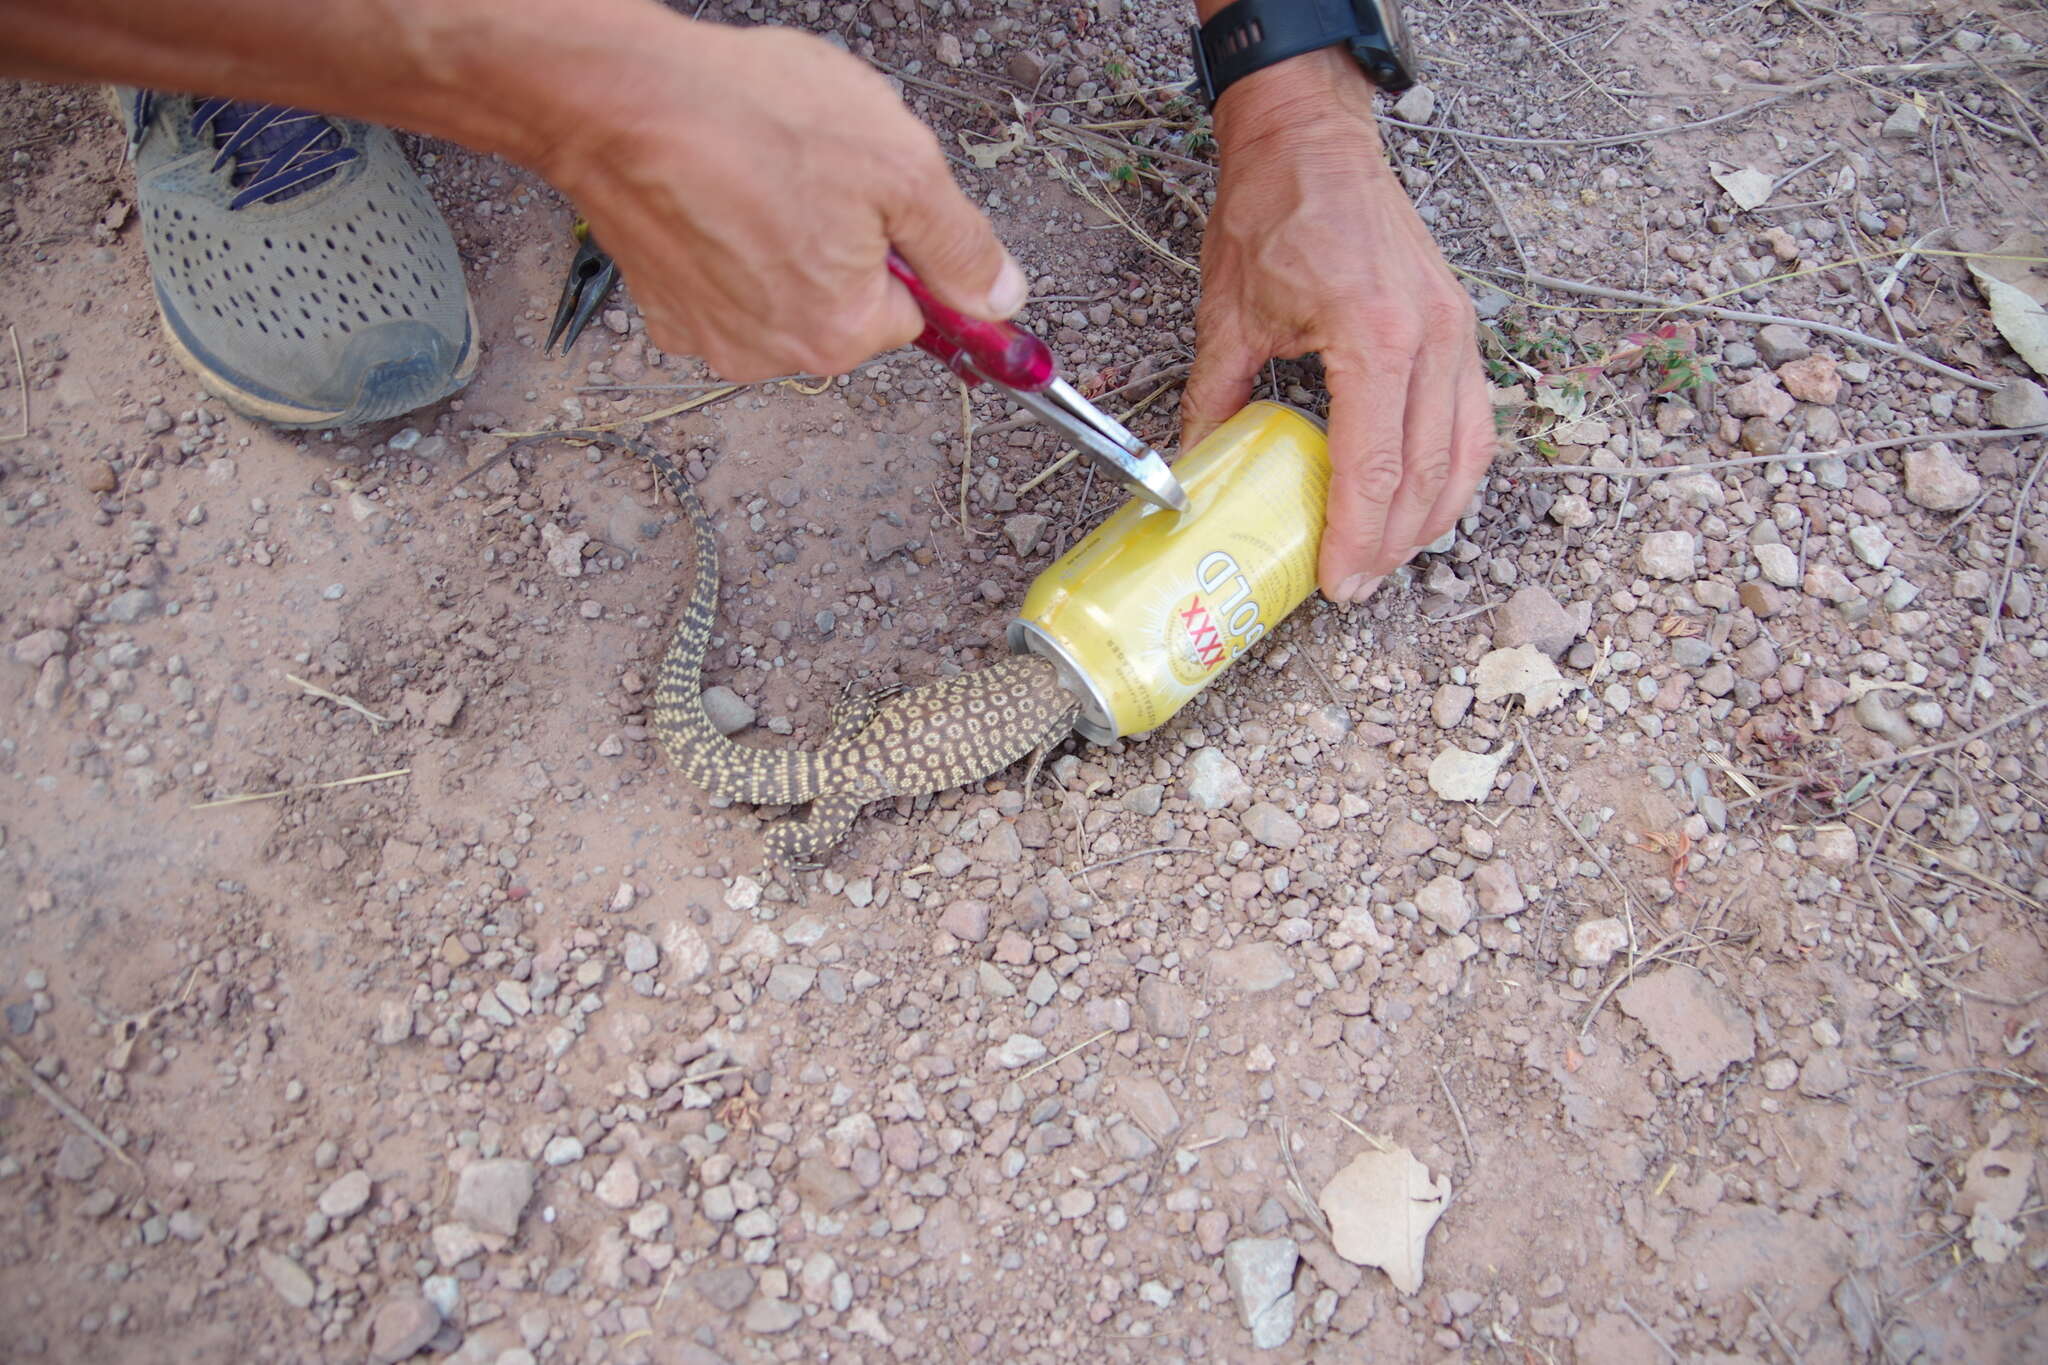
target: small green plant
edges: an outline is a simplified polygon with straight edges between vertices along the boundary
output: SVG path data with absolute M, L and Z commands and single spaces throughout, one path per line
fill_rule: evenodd
M 1655 395 L 1692 390 L 1715 378 L 1711 365 L 1695 353 L 1693 336 L 1679 330 L 1676 324 L 1667 323 L 1653 332 L 1631 334 L 1625 339 L 1642 347 L 1643 364 L 1658 378 L 1650 391 Z
M 1545 372 L 1568 367 L 1572 359 L 1573 343 L 1565 334 L 1549 328 L 1535 329 L 1509 315 L 1483 329 L 1483 359 L 1491 381 L 1501 387 L 1532 379 L 1531 371 Z

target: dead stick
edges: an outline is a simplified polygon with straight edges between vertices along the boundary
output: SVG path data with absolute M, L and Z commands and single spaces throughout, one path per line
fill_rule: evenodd
M 2007 598 L 2016 564 L 2018 544 L 2027 507 L 2035 482 L 2048 462 L 2048 448 L 2036 457 L 2015 503 L 1999 586 L 1991 602 L 1982 637 L 1967 676 L 1961 716 L 1966 722 L 1970 719 L 1976 697 L 1975 684 L 1982 664 L 1994 639 L 1998 637 L 2000 617 Z
M 1651 478 L 1771 464 L 1801 464 L 1819 459 L 1838 458 L 1902 446 L 1951 441 L 1962 442 L 1988 441 L 2048 434 L 2048 425 L 2008 429 L 1971 429 L 1896 437 L 1825 450 L 1738 457 L 1701 463 L 1650 467 L 1635 466 L 1611 468 L 1591 465 L 1519 465 L 1497 471 L 1508 475 L 1588 475 L 1603 474 L 1616 478 Z
M 95 1123 L 34 1071 L 24 1057 L 11 1044 L 0 1044 L 0 1051 L 35 1093 L 66 1119 L 140 1176 L 143 1169 Z
M 15 328 L 10 323 L 8 332 L 16 363 L 22 395 L 21 428 L 18 433 L 0 439 L 0 444 L 12 443 L 26 438 L 30 430 L 29 407 L 29 391 L 23 358 Z
M 1666 298 L 1546 275 L 1467 266 L 1476 273 L 1503 275 L 1556 291 L 1652 307 L 1662 312 L 1692 312 L 1729 320 L 1785 325 L 1828 335 L 1898 357 L 1949 378 L 1992 393 L 2005 386 L 2002 381 L 1989 381 L 1934 360 L 1913 349 L 1847 327 L 1790 316 Z

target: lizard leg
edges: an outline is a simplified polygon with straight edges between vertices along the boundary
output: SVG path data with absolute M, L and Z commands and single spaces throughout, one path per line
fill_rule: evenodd
M 765 844 L 770 855 L 794 872 L 813 871 L 822 865 L 818 858 L 841 842 L 867 801 L 862 798 L 841 794 L 831 794 L 814 798 L 804 816 L 780 821 L 768 831 Z M 870 692 L 861 690 L 857 681 L 849 680 L 833 710 L 826 746 L 853 741 L 873 721 L 881 700 L 900 688 L 891 688 Z
M 821 866 L 820 858 L 841 843 L 867 802 L 865 798 L 839 793 L 814 798 L 803 817 L 782 820 L 770 829 L 765 842 L 770 855 L 794 871 L 810 871 Z

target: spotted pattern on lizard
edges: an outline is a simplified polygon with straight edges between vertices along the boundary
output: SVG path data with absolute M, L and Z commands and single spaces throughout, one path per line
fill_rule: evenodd
M 666 456 L 641 441 L 607 432 L 568 430 L 549 435 L 622 447 L 648 460 L 684 508 L 692 525 L 694 569 L 691 590 L 662 663 L 653 700 L 652 727 L 675 769 L 713 795 L 754 804 L 810 806 L 804 816 L 776 822 L 765 837 L 769 854 L 791 869 L 811 869 L 843 840 L 862 808 L 875 800 L 943 791 L 979 781 L 1030 755 L 1025 787 L 1028 792 L 1046 755 L 1071 732 L 1080 707 L 1049 661 L 1033 656 L 1009 656 L 983 668 L 943 679 L 866 693 L 849 686 L 823 742 L 814 748 L 764 748 L 738 743 L 717 730 L 703 703 L 701 669 L 716 623 L 718 568 L 715 530 L 687 478 Z

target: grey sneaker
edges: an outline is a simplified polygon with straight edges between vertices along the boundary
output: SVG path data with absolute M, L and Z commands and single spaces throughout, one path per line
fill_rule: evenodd
M 390 133 L 384 128 L 278 106 L 118 88 L 114 92 L 136 165 L 138 202 L 157 305 L 169 347 L 206 388 L 245 415 L 290 428 L 352 426 L 392 418 L 450 395 L 471 380 L 478 361 L 475 319 L 452 234 Z

